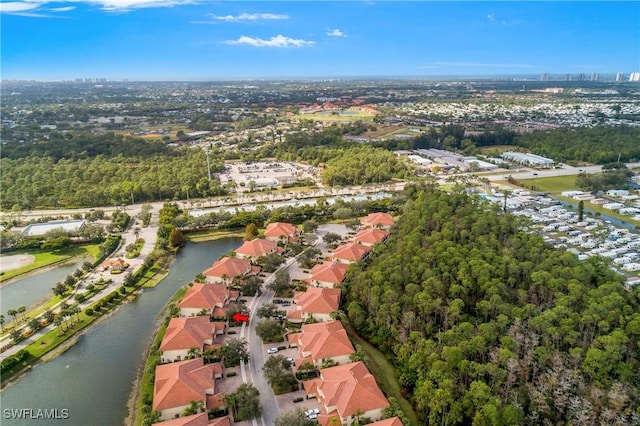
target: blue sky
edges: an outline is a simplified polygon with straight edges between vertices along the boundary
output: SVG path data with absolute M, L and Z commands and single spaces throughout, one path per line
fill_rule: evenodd
M 70 79 L 84 77 L 126 78 L 139 80 L 279 78 L 296 77 L 393 76 L 429 77 L 434 76 L 513 75 L 548 73 L 607 73 L 640 71 L 640 2 L 481 2 L 311 1 L 259 2 L 187 0 L 1 0 L 0 4 L 1 34 L 0 68 L 3 79 Z

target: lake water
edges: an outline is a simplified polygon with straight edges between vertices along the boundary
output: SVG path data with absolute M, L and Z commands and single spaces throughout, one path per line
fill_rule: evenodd
M 74 262 L 30 275 L 7 284 L 0 289 L 0 310 L 9 321 L 11 318 L 6 313 L 8 309 L 14 309 L 22 305 L 29 307 L 39 300 L 52 295 L 52 288 L 59 282 L 63 280 L 81 266 L 83 262 Z
M 228 238 L 200 243 L 189 243 L 177 256 L 168 276 L 153 289 L 146 289 L 135 301 L 125 304 L 117 311 L 89 329 L 85 335 L 80 336 L 78 343 L 52 361 L 40 364 L 14 384 L 7 387 L 1 394 L 2 416 L 0 423 L 4 426 L 16 425 L 27 426 L 36 424 L 85 426 L 102 425 L 121 425 L 127 415 L 127 401 L 139 367 L 144 361 L 143 357 L 157 329 L 154 321 L 159 312 L 178 288 L 192 281 L 194 277 L 208 267 L 221 255 L 240 246 L 242 241 L 237 238 Z M 61 410 L 68 410 L 68 419 L 35 420 L 7 418 L 7 409 L 57 409 L 60 418 L 65 416 Z

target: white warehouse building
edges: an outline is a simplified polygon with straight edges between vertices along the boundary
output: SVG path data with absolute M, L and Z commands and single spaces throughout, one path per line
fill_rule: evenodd
M 513 162 L 521 165 L 539 168 L 552 168 L 554 165 L 554 160 L 548 158 L 533 154 L 508 151 L 502 154 L 502 158 L 507 161 Z

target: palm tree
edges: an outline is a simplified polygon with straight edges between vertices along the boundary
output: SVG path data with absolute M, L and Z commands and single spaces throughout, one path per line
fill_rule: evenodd
M 160 421 L 161 415 L 160 411 L 155 410 L 153 411 L 152 411 L 146 415 L 145 416 L 143 420 L 143 425 L 148 426 L 149 426 Z
M 237 402 L 236 393 L 227 393 L 222 397 L 222 401 L 224 402 L 226 408 L 230 410 L 233 418 L 235 421 L 236 414 Z
M 46 310 L 43 314 L 43 318 L 48 322 L 46 323 L 51 323 L 53 320 L 55 316 L 50 310 Z
M 186 358 L 187 359 L 193 359 L 199 357 L 201 354 L 201 352 L 199 348 L 194 346 L 190 348 L 189 349 L 187 353 Z
M 189 407 L 186 408 L 183 413 L 184 416 L 187 416 L 203 412 L 205 411 L 205 408 L 204 401 L 200 400 L 197 401 L 193 400 L 190 403 Z
M 70 312 L 76 316 L 76 322 L 78 322 L 80 321 L 79 317 L 79 313 L 82 311 L 80 307 L 76 304 L 77 305 L 73 305 L 70 309 Z
M 9 309 L 6 313 L 14 318 L 13 321 L 14 323 L 17 322 L 17 315 L 18 311 L 15 309 Z
M 4 332 L 5 315 L 0 314 L 0 331 L 3 332 Z
M 55 317 L 53 321 L 56 326 L 58 329 L 59 334 L 62 334 L 62 319 L 61 315 L 59 315 Z
M 38 330 L 39 328 L 39 322 L 37 318 L 33 318 L 29 320 L 28 325 L 30 329 L 34 332 Z
M 25 305 L 21 305 L 17 310 L 18 313 L 22 314 L 22 319 L 23 321 L 26 320 L 25 314 L 26 310 L 26 306 Z

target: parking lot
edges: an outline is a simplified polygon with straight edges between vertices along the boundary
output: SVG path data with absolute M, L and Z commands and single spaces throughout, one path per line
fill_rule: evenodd
M 316 167 L 290 162 L 239 162 L 227 163 L 224 170 L 219 176 L 221 184 L 225 184 L 229 182 L 235 183 L 237 192 L 241 193 L 266 188 L 275 188 L 289 185 L 295 182 L 310 179 L 319 184 L 319 173 Z

